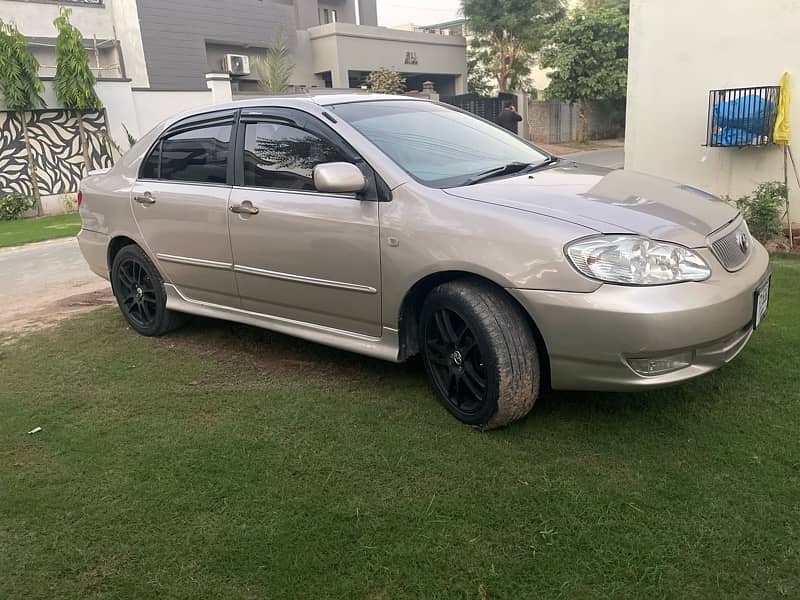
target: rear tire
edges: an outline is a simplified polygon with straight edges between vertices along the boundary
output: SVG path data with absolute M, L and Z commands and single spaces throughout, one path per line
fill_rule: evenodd
M 160 336 L 182 325 L 185 320 L 185 315 L 166 309 L 166 293 L 162 278 L 155 266 L 141 248 L 135 245 L 128 245 L 119 250 L 112 263 L 111 276 L 112 288 L 122 314 L 134 330 L 145 336 Z
M 449 412 L 463 423 L 485 430 L 504 426 L 527 415 L 537 398 L 540 385 L 540 365 L 535 340 L 529 324 L 521 310 L 506 294 L 484 283 L 475 281 L 453 281 L 438 286 L 427 296 L 420 318 L 420 338 L 425 367 L 437 397 Z

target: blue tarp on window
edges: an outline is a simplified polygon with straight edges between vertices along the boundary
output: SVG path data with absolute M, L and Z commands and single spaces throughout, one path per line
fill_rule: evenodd
M 740 97 L 734 100 L 721 102 L 714 105 L 713 114 L 714 135 L 712 144 L 723 146 L 739 146 L 757 144 L 763 142 L 760 138 L 765 130 L 769 125 L 768 121 L 775 112 L 774 103 L 759 95 L 754 94 Z

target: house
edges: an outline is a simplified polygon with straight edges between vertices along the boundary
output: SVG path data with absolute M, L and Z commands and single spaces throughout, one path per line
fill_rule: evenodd
M 771 2 L 754 2 L 742 0 L 630 0 L 630 48 L 626 136 L 626 168 L 651 173 L 701 187 L 720 196 L 735 199 L 750 192 L 760 183 L 784 179 L 782 148 L 767 142 L 766 136 L 744 135 L 732 142 L 722 139 L 724 125 L 719 118 L 722 102 L 729 101 L 743 88 L 753 88 L 743 93 L 761 105 L 765 87 L 778 85 L 781 76 L 786 70 L 792 75 L 794 100 L 789 117 L 794 126 L 795 156 L 800 161 L 800 94 L 796 85 L 800 80 L 800 57 L 798 35 L 800 0 L 775 0 Z M 800 222 L 800 189 L 790 169 L 789 184 L 793 222 Z
M 281 36 L 285 38 L 295 65 L 290 83 L 295 91 L 314 88 L 361 88 L 370 72 L 383 67 L 402 72 L 410 90 L 422 90 L 424 82 L 433 81 L 441 94 L 453 95 L 467 90 L 466 42 L 463 37 L 448 37 L 412 31 L 399 31 L 377 26 L 376 0 L 96 0 L 0 0 L 0 19 L 14 23 L 27 40 L 41 66 L 40 75 L 45 84 L 44 98 L 50 110 L 21 113 L 6 111 L 0 103 L 0 126 L 4 152 L 0 167 L 0 195 L 14 191 L 40 197 L 45 213 L 64 211 L 87 168 L 109 167 L 115 155 L 129 147 L 129 137 L 138 138 L 164 119 L 187 109 L 260 94 L 252 63 Z M 56 65 L 56 31 L 53 23 L 62 5 L 72 8 L 71 22 L 82 32 L 103 109 L 80 116 L 60 109 L 52 83 Z M 37 138 L 40 143 L 30 146 L 30 138 Z M 87 136 L 80 135 L 81 128 L 89 128 Z
M 252 62 L 272 45 L 277 36 L 285 36 L 296 66 L 291 83 L 295 88 L 341 88 L 360 87 L 370 72 L 384 66 L 403 72 L 410 89 L 421 89 L 423 81 L 434 80 L 442 94 L 454 94 L 466 90 L 466 40 L 413 32 L 403 32 L 377 26 L 376 0 L 168 0 L 59 0 L 0 0 L 0 18 L 14 23 L 27 38 L 40 64 L 44 80 L 55 74 L 55 30 L 52 24 L 60 5 L 72 7 L 72 23 L 83 33 L 91 65 L 99 81 L 98 89 L 111 114 L 114 101 L 103 98 L 107 82 L 129 82 L 136 106 L 153 99 L 136 119 L 126 118 L 136 131 L 144 131 L 163 118 L 177 111 L 224 97 L 260 93 Z

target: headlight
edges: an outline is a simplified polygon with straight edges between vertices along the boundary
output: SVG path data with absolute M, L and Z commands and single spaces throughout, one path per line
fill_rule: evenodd
M 611 283 L 646 286 L 667 284 L 688 281 L 702 281 L 711 276 L 710 268 L 698 254 L 687 248 L 678 245 L 656 241 L 642 237 L 621 235 L 608 235 L 579 240 L 567 246 L 566 252 L 573 265 L 582 273 L 588 277 Z

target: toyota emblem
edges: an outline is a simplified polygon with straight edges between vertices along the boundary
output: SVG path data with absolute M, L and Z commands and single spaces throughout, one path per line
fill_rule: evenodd
M 749 236 L 744 232 L 739 232 L 736 237 L 737 243 L 739 247 L 743 254 L 747 254 L 750 244 Z

